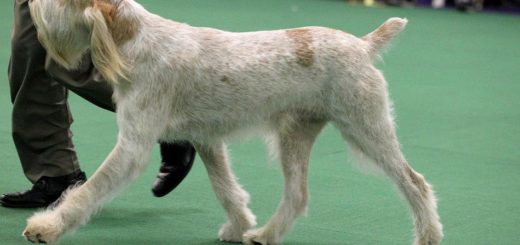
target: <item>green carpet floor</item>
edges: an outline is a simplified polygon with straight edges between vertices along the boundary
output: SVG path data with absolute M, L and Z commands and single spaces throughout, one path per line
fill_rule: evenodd
M 445 229 L 445 244 L 489 245 L 520 244 L 520 103 L 520 17 L 481 13 L 463 14 L 447 10 L 399 8 L 370 8 L 348 5 L 343 1 L 325 0 L 189 0 L 141 0 L 142 4 L 150 10 L 166 17 L 198 26 L 209 26 L 234 31 L 247 31 L 317 25 L 341 29 L 359 36 L 371 31 L 389 17 L 397 16 L 409 18 L 409 26 L 378 65 L 385 73 L 395 103 L 399 135 L 404 151 L 414 168 L 423 173 L 434 186 L 439 199 L 439 210 Z M 311 199 L 308 217 L 300 218 L 292 231 L 286 237 L 284 244 L 291 245 L 384 244 L 411 244 L 412 225 L 404 202 L 387 180 L 363 173 L 350 163 L 340 136 L 333 127 L 327 127 L 320 136 L 313 150 L 309 176 Z M 220 244 L 215 235 L 224 218 L 224 214 L 212 192 L 204 168 L 198 158 L 192 172 L 178 190 L 163 199 L 154 198 L 149 190 L 158 166 L 158 153 L 156 148 L 150 167 L 141 178 L 101 211 L 87 226 L 64 238 L 60 244 L 188 244 L 201 245 Z M 250 141 L 232 143 L 230 147 L 235 170 L 244 186 L 252 195 L 251 207 L 258 217 L 259 224 L 263 224 L 276 208 L 282 188 L 281 174 L 276 163 L 268 164 L 262 140 L 254 139 Z M 6 70 L 10 53 L 9 44 L 12 22 L 13 1 L 2 0 L 0 7 L 0 193 L 26 189 L 30 185 L 23 176 L 10 134 L 10 114 L 11 108 Z M 76 143 L 83 169 L 90 175 L 109 152 L 115 141 L 116 129 L 113 115 L 94 107 L 72 94 L 70 101 L 75 119 L 74 130 Z M 34 210 L 16 210 L 0 208 L 0 244 L 27 244 L 20 235 L 26 220 Z

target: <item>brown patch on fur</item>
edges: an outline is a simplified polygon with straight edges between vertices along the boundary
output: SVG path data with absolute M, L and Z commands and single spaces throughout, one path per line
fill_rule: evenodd
M 112 24 L 113 20 L 114 15 L 115 17 L 116 10 L 116 6 L 109 2 L 105 0 L 96 0 L 92 3 L 94 3 L 94 8 L 95 8 L 101 11 L 104 17 L 107 24 L 108 25 Z
M 99 9 L 102 13 L 105 19 L 107 26 L 109 29 L 116 45 L 120 45 L 133 38 L 137 34 L 140 24 L 137 20 L 133 19 L 123 16 L 119 15 L 118 11 L 117 6 L 106 0 L 94 0 L 94 8 Z
M 297 58 L 297 63 L 305 67 L 310 67 L 314 62 L 314 58 L 315 54 L 311 46 L 312 42 L 312 36 L 309 30 L 302 28 L 297 29 L 291 29 L 286 31 L 287 36 L 292 39 L 295 43 L 296 48 L 295 49 L 295 54 Z

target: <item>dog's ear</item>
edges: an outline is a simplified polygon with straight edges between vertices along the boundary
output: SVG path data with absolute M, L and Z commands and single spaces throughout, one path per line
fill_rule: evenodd
M 127 70 L 127 67 L 119 52 L 119 51 L 109 27 L 112 21 L 116 11 L 114 6 L 104 1 L 94 0 L 92 6 L 86 8 L 84 12 L 87 22 L 91 27 L 91 45 L 90 47 L 92 60 L 95 66 L 99 71 L 109 82 L 116 83 L 121 79 L 126 79 L 125 74 Z M 89 0 L 80 0 L 84 2 Z

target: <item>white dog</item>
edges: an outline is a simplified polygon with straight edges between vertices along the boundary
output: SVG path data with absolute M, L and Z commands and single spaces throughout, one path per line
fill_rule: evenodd
M 68 192 L 57 206 L 36 214 L 30 218 L 23 234 L 29 241 L 53 243 L 64 234 L 86 223 L 91 215 L 118 191 L 141 173 L 148 164 L 149 153 L 156 141 L 188 140 L 194 144 L 206 167 L 216 195 L 227 213 L 227 222 L 219 229 L 219 240 L 267 245 L 278 244 L 298 216 L 306 211 L 308 197 L 307 184 L 307 168 L 311 147 L 317 135 L 327 122 L 333 122 L 353 151 L 379 168 L 395 183 L 411 208 L 415 227 L 415 245 L 438 245 L 443 237 L 442 228 L 436 208 L 436 200 L 429 184 L 409 166 L 400 150 L 396 135 L 385 81 L 381 73 L 372 64 L 381 49 L 405 27 L 406 19 L 391 18 L 373 32 L 361 38 L 336 30 L 319 27 L 311 27 L 283 30 L 242 33 L 232 33 L 209 28 L 198 28 L 164 19 L 148 12 L 134 0 L 32 0 L 30 4 L 31 13 L 38 30 L 40 40 L 54 59 L 68 69 L 74 69 L 85 53 L 89 52 L 96 67 L 114 87 L 114 99 L 117 103 L 118 141 L 110 155 L 86 183 Z M 265 131 L 280 157 L 285 179 L 285 190 L 277 211 L 264 227 L 254 229 L 255 217 L 248 207 L 249 195 L 238 183 L 230 167 L 225 143 L 231 135 L 252 129 Z

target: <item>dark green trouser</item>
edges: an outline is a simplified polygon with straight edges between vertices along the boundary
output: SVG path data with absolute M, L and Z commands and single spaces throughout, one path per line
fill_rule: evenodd
M 12 40 L 12 54 L 8 71 L 13 108 L 12 117 L 12 128 L 13 138 L 25 175 L 30 181 L 34 182 L 42 176 L 56 177 L 69 174 L 79 169 L 79 165 L 72 141 L 70 127 L 72 120 L 67 101 L 68 89 L 97 105 L 103 108 L 114 111 L 114 107 L 111 99 L 112 89 L 105 83 L 96 81 L 96 76 L 89 57 L 85 57 L 85 61 L 77 71 L 68 72 L 61 68 L 55 63 L 48 59 L 45 51 L 38 41 L 36 31 L 30 16 L 27 0 L 15 0 L 14 13 L 15 18 Z

